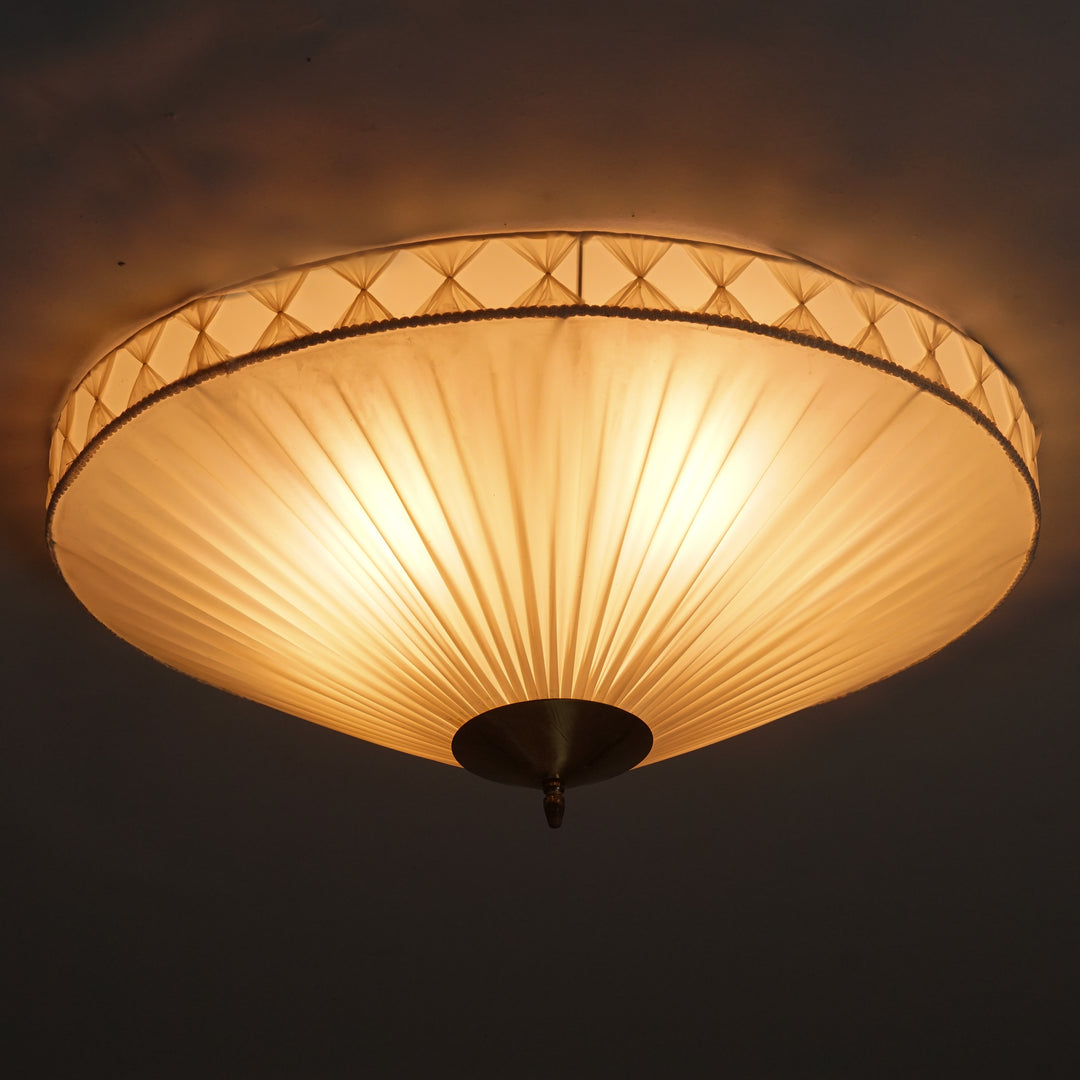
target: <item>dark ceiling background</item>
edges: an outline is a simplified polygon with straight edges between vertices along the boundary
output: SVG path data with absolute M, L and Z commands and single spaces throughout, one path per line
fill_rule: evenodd
M 1054 5 L 828 3 L 347 4 L 343 3 L 34 5 L 4 14 L 0 278 L 0 520 L 6 705 L 0 720 L 0 831 L 5 856 L 0 918 L 5 1056 L 29 1077 L 649 1076 L 822 1077 L 1074 1076 L 1077 927 L 1080 440 L 1078 436 L 1080 16 Z M 572 793 L 563 830 L 547 831 L 536 797 L 377 748 L 228 697 L 162 669 L 94 624 L 53 575 L 40 540 L 48 422 L 68 380 L 126 330 L 194 293 L 291 263 L 381 242 L 464 231 L 578 224 L 740 239 L 807 257 L 939 309 L 986 344 L 1015 376 L 1042 432 L 1044 537 L 1032 571 L 1001 610 L 945 652 L 885 683 L 700 752 Z

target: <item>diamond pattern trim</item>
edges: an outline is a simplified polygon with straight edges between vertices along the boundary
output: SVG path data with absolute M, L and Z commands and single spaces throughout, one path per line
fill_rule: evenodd
M 980 345 L 943 320 L 899 298 L 800 261 L 727 246 L 683 240 L 596 232 L 554 232 L 457 238 L 359 252 L 276 273 L 239 287 L 195 299 L 149 324 L 93 365 L 61 405 L 50 448 L 47 499 L 77 456 L 102 428 L 155 391 L 208 368 L 309 335 L 403 318 L 513 308 L 627 308 L 724 316 L 804 335 L 893 363 L 958 395 L 987 418 L 1016 451 L 1037 483 L 1037 436 L 1016 387 Z M 495 256 L 485 264 L 499 271 L 481 272 L 479 254 Z M 468 289 L 458 280 L 467 267 Z M 326 289 L 326 281 L 336 281 L 340 289 Z

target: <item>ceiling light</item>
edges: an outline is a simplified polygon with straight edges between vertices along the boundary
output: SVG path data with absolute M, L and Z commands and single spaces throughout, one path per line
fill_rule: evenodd
M 799 261 L 714 244 L 613 234 L 563 232 L 450 239 L 356 253 L 199 298 L 148 325 L 93 366 L 64 402 L 52 441 L 48 534 L 56 563 L 81 602 L 119 635 L 170 666 L 243 696 L 379 744 L 543 790 L 550 824 L 561 821 L 563 788 L 686 752 L 872 683 L 928 656 L 978 622 L 1002 600 L 1031 560 L 1039 525 L 1034 431 L 1015 387 L 981 347 L 945 321 L 895 297 Z

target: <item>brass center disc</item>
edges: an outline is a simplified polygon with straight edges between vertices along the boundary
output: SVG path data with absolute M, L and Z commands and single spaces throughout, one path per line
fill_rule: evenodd
M 634 767 L 650 753 L 653 740 L 650 728 L 636 716 L 612 705 L 586 700 L 554 698 L 511 703 L 480 714 L 461 727 L 452 741 L 453 756 L 465 769 L 490 781 L 539 788 L 549 779 L 558 777 L 566 788 L 610 779 Z

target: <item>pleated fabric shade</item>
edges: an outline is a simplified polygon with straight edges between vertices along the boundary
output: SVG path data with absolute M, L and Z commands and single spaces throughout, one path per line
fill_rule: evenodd
M 509 704 L 561 698 L 601 703 L 640 717 L 653 735 L 646 763 L 686 752 L 869 684 L 924 658 L 967 630 L 1000 602 L 1031 560 L 1039 525 L 1034 431 L 1014 386 L 981 347 L 937 317 L 887 294 L 793 260 L 709 244 L 607 234 L 552 233 L 438 241 L 347 256 L 197 299 L 150 325 L 94 365 L 66 400 L 52 443 L 49 537 L 58 566 L 81 602 L 116 633 L 167 664 L 227 690 L 376 743 L 453 765 L 453 737 L 472 718 Z

